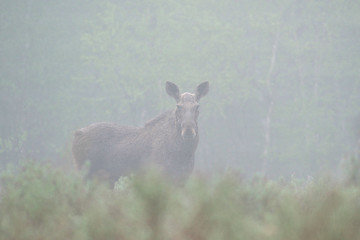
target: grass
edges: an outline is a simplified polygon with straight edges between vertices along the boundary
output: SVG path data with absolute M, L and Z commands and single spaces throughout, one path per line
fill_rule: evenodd
M 51 239 L 105 239 L 158 240 L 167 239 L 178 240 L 188 239 L 193 240 L 244 239 L 305 240 L 360 239 L 360 187 L 352 169 L 351 178 L 343 183 L 335 182 L 328 178 L 313 180 L 270 181 L 259 177 L 249 180 L 243 180 L 232 174 L 210 178 L 192 177 L 184 188 L 176 188 L 167 184 L 156 172 L 151 172 L 144 176 L 134 176 L 119 179 L 113 191 L 98 183 L 84 182 L 79 175 L 66 173 L 50 166 L 32 162 L 21 166 L 19 169 L 6 171 L 1 178 L 0 209 L 0 239 L 32 240 Z

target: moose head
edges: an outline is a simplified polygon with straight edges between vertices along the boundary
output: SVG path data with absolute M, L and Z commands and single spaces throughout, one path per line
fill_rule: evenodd
M 191 93 L 187 92 L 181 94 L 177 85 L 173 83 L 168 81 L 166 84 L 166 89 L 167 93 L 175 99 L 177 103 L 175 112 L 176 118 L 176 124 L 177 128 L 180 132 L 181 136 L 184 140 L 187 139 L 195 139 L 198 135 L 198 131 L 197 120 L 199 113 L 199 100 L 208 93 L 209 89 L 209 84 L 207 81 L 202 83 L 197 86 L 195 93 Z

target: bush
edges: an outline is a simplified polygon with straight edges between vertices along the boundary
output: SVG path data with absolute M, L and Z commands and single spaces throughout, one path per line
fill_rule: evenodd
M 84 182 L 80 175 L 55 169 L 48 165 L 31 162 L 15 170 L 9 170 L 1 177 L 0 224 L 1 239 L 119 239 L 151 239 L 155 240 L 170 239 L 210 239 L 307 239 L 360 239 L 360 211 L 360 190 L 356 185 L 336 184 L 326 180 L 299 181 L 294 179 L 289 182 L 270 181 L 259 177 L 248 181 L 241 180 L 231 174 L 207 179 L 193 177 L 184 188 L 176 188 L 166 183 L 158 173 L 151 172 L 142 176 L 132 176 L 119 179 L 113 191 L 98 183 Z

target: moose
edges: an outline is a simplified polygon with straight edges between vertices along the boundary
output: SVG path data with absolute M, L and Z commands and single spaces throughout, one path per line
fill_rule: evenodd
M 87 178 L 99 178 L 105 180 L 112 186 L 121 176 L 125 176 L 146 169 L 146 167 L 152 165 L 158 167 L 167 179 L 176 185 L 183 185 L 191 173 L 194 167 L 194 157 L 197 147 L 199 139 L 198 128 L 199 100 L 207 94 L 209 90 L 209 84 L 207 81 L 202 83 L 197 86 L 195 93 L 186 92 L 181 94 L 177 85 L 168 81 L 166 83 L 166 90 L 167 94 L 176 100 L 176 108 L 165 112 L 161 114 L 149 121 L 142 127 L 123 126 L 114 123 L 104 122 L 95 123 L 75 131 L 72 149 L 77 170 L 83 168 L 86 162 L 90 163 Z

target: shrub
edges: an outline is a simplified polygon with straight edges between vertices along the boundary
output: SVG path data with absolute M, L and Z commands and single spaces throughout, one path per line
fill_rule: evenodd
M 184 188 L 177 188 L 170 185 L 156 172 L 151 171 L 145 175 L 120 178 L 113 191 L 100 183 L 84 182 L 80 175 L 55 169 L 49 165 L 30 162 L 17 169 L 9 170 L 1 177 L 0 220 L 1 239 L 81 239 L 134 239 L 138 240 L 187 239 L 194 240 L 205 239 L 209 240 L 226 239 L 297 239 L 301 240 L 318 239 L 360 239 L 360 211 L 360 193 L 358 185 L 336 184 L 326 180 L 313 180 L 270 181 L 260 177 L 248 181 L 240 180 L 230 174 L 206 179 L 193 177 Z

